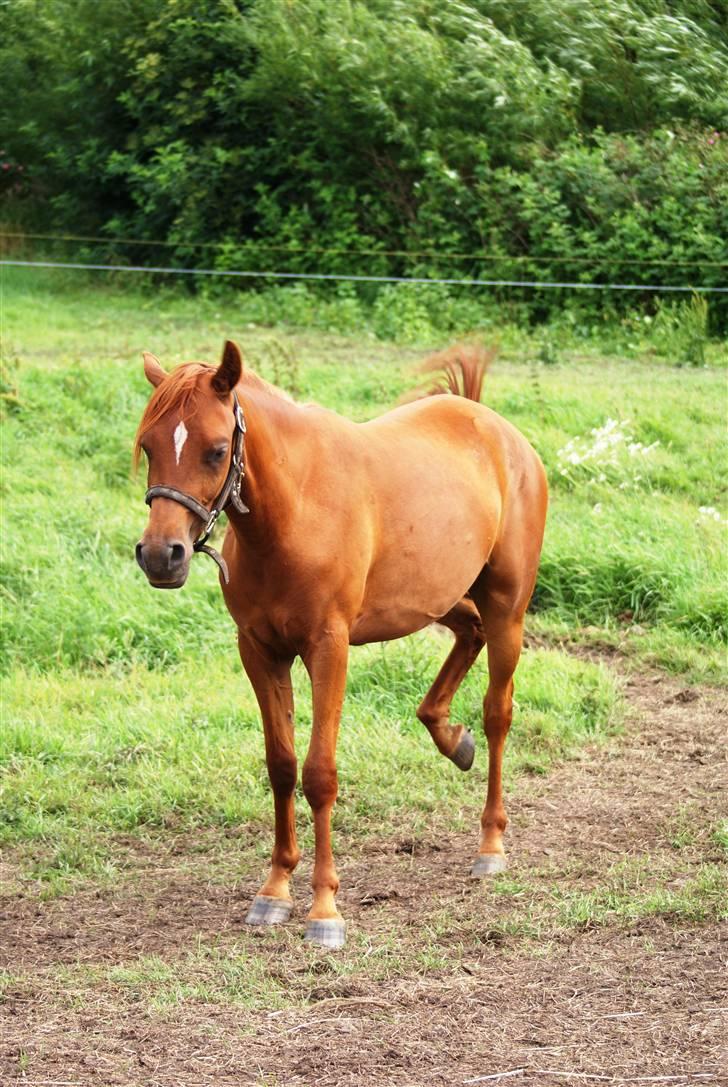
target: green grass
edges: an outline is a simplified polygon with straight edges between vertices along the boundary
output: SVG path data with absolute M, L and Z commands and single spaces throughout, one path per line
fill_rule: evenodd
M 262 830 L 261 850 L 269 850 L 271 807 L 256 703 L 230 647 L 227 656 L 206 659 L 204 670 L 193 660 L 161 672 L 138 667 L 113 675 L 68 670 L 38 675 L 16 671 L 5 683 L 6 726 L 0 740 L 0 845 L 17 844 L 27 875 L 43 880 L 48 890 L 61 890 L 76 876 L 112 877 L 125 860 L 114 836 L 242 825 Z M 353 651 L 339 751 L 341 785 L 334 826 L 341 833 L 357 837 L 380 834 L 383 821 L 396 822 L 402 833 L 416 834 L 447 809 L 451 828 L 475 824 L 484 789 L 486 750 L 480 726 L 484 669 L 474 668 L 456 697 L 455 710 L 478 734 L 478 768 L 465 776 L 440 756 L 413 711 L 443 659 L 448 641 L 434 631 L 385 647 L 372 646 Z M 553 759 L 570 753 L 587 739 L 601 737 L 617 719 L 615 682 L 605 670 L 552 651 L 526 652 L 518 675 L 518 707 L 506 764 L 508 774 L 544 771 Z M 311 723 L 310 693 L 302 665 L 295 672 L 297 747 L 303 757 Z M 310 838 L 307 806 L 300 804 L 304 843 Z M 251 852 L 248 860 L 260 864 L 259 851 Z
M 316 399 L 359 420 L 385 409 L 414 382 L 409 363 L 434 345 L 406 349 L 374 344 L 369 335 L 346 339 L 318 332 L 247 327 L 248 296 L 227 296 L 225 301 L 167 293 L 124 293 L 96 288 L 50 290 L 21 272 L 5 273 L 2 327 L 6 397 L 4 511 L 14 530 L 4 542 L 2 569 L 6 611 L 3 660 L 12 665 L 91 667 L 134 661 L 158 668 L 178 663 L 190 653 L 227 647 L 228 630 L 215 618 L 221 613 L 215 571 L 196 564 L 189 589 L 160 604 L 129 561 L 131 547 L 145 521 L 141 480 L 130 479 L 128 448 L 149 391 L 140 371 L 139 351 L 152 347 L 169 366 L 191 357 L 217 358 L 223 335 L 237 335 L 249 359 L 266 377 L 285 377 L 303 399 Z M 725 372 L 719 368 L 690 370 L 616 358 L 565 358 L 561 365 L 533 368 L 533 343 L 511 336 L 486 386 L 486 400 L 523 430 L 542 455 L 551 479 L 552 505 L 534 611 L 545 630 L 564 622 L 570 629 L 595 628 L 669 667 L 716 680 L 725 669 L 728 562 L 725 517 Z M 625 422 L 630 439 L 654 447 L 649 455 L 632 459 L 623 451 L 614 465 L 598 458 L 563 475 L 561 451 L 572 438 L 589 445 L 591 432 L 610 418 Z M 700 511 L 715 508 L 721 521 Z
M 262 1007 L 271 1010 L 283 1008 L 289 1004 L 285 986 L 270 977 L 267 963 L 251 949 L 240 944 L 224 951 L 208 946 L 199 949 L 180 961 L 168 962 L 156 956 L 143 957 L 132 964 L 109 969 L 103 979 L 119 991 L 122 999 L 147 1002 L 151 1010 L 160 1011 L 187 1002 Z
M 728 859 L 728 818 L 722 820 L 717 824 L 712 833 L 712 840 L 726 853 L 726 859 Z
M 603 887 L 589 893 L 575 892 L 563 901 L 560 907 L 560 920 L 567 927 L 578 927 L 604 925 L 616 918 L 623 923 L 630 924 L 649 917 L 662 917 L 672 920 L 693 923 L 725 920 L 728 916 L 728 878 L 724 867 L 713 864 L 703 864 L 695 876 L 676 888 L 650 888 L 636 892 L 632 887 L 621 884 Z
M 522 874 L 503 873 L 477 888 L 472 896 L 460 903 L 456 916 L 450 909 L 433 913 L 426 922 L 427 942 L 457 947 L 458 940 L 511 944 L 521 952 L 530 945 L 533 954 L 547 953 L 551 946 L 578 931 L 599 928 L 627 928 L 652 919 L 679 925 L 721 922 L 728 918 L 728 873 L 724 865 L 709 859 L 713 851 L 709 847 L 699 850 L 684 873 L 676 874 L 673 857 L 662 851 L 620 859 L 601 874 L 599 884 L 586 891 L 583 887 L 595 873 L 592 864 L 578 874 L 577 886 L 568 881 L 568 870 L 559 865 L 557 882 L 552 868 L 534 869 Z
M 233 628 L 223 606 L 213 564 L 199 560 L 181 593 L 152 592 L 133 562 L 132 549 L 146 518 L 142 480 L 130 476 L 130 444 L 149 391 L 141 370 L 140 350 L 152 349 L 168 367 L 190 358 L 217 359 L 224 336 L 235 336 L 258 372 L 357 420 L 388 408 L 415 380 L 410 366 L 438 343 L 404 347 L 377 341 L 359 311 L 349 313 L 362 332 L 341 335 L 347 307 L 316 312 L 301 291 L 200 296 L 2 270 L 3 515 L 2 573 L 4 697 L 0 760 L 0 842 L 16 849 L 22 871 L 58 891 L 80 875 L 111 879 L 125 859 L 116 836 L 238 824 L 270 828 L 270 809 L 256 708 L 237 661 Z M 551 480 L 553 502 L 530 628 L 550 636 L 611 644 L 694 679 L 725 680 L 726 593 L 724 412 L 726 372 L 720 368 L 682 369 L 656 362 L 647 350 L 629 361 L 561 337 L 556 365 L 537 365 L 538 338 L 509 327 L 485 331 L 502 337 L 503 352 L 486 384 L 485 400 L 519 426 L 541 452 Z M 354 836 L 377 831 L 383 818 L 416 832 L 444 810 L 469 819 L 482 791 L 483 749 L 474 775 L 464 777 L 438 756 L 413 713 L 448 649 L 441 635 L 430 632 L 406 642 L 354 651 L 341 745 L 342 793 L 336 816 L 338 830 Z M 509 774 L 544 769 L 616 720 L 615 683 L 597 666 L 545 651 L 526 653 L 517 677 L 519 707 L 509 749 Z M 609 417 L 623 422 L 631 441 L 657 446 L 635 459 L 623 447 L 614 461 L 582 463 L 563 475 L 563 448 L 574 438 L 584 449 Z M 462 688 L 455 711 L 478 732 L 485 673 L 480 666 Z M 308 686 L 300 670 L 296 677 L 299 752 L 303 751 L 310 714 Z M 717 508 L 722 521 L 700 512 L 700 506 Z M 260 324 L 276 312 L 277 327 Z
M 610 924 L 631 925 L 648 918 L 657 917 L 676 922 L 693 923 L 725 920 L 728 916 L 728 874 L 724 866 L 708 862 L 700 863 L 693 874 L 673 886 L 654 886 L 654 880 L 660 876 L 658 859 L 651 855 L 621 860 L 611 867 L 604 882 L 593 890 L 563 889 L 557 884 L 546 890 L 539 884 L 515 884 L 510 877 L 500 875 L 494 883 L 493 894 L 514 897 L 514 909 L 495 923 L 494 930 L 505 936 L 523 936 L 534 939 L 552 939 L 564 931 L 600 927 Z M 667 867 L 662 877 L 667 878 Z

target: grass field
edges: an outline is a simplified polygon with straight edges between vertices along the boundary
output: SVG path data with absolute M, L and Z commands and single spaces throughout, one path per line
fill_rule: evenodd
M 152 593 L 131 558 L 144 519 L 143 481 L 130 475 L 130 442 L 149 391 L 138 360 L 141 349 L 153 349 L 168 367 L 190 358 L 216 359 L 223 335 L 237 336 L 253 369 L 358 420 L 386 409 L 414 382 L 412 363 L 435 344 L 405 347 L 284 326 L 271 330 L 246 321 L 245 298 L 201 299 L 68 285 L 16 272 L 5 276 L 3 306 L 5 505 L 6 525 L 3 556 L 5 699 L 2 763 L 12 770 L 4 785 L 2 837 L 28 856 L 32 872 L 54 883 L 76 871 L 103 870 L 111 861 L 110 834 L 169 825 L 220 825 L 268 819 L 268 797 L 254 699 L 239 667 L 213 564 L 197 561 L 183 593 Z M 542 636 L 609 643 L 693 678 L 719 679 L 724 661 L 726 611 L 723 426 L 725 369 L 676 369 L 665 364 L 568 354 L 556 366 L 528 365 L 532 346 L 525 340 L 506 348 L 487 381 L 486 400 L 527 434 L 547 465 L 553 496 L 543 561 L 530 628 Z M 340 826 L 376 824 L 394 806 L 397 818 L 422 822 L 439 805 L 460 807 L 474 786 L 436 759 L 413 711 L 447 650 L 441 635 L 431 632 L 405 643 L 354 652 L 341 751 L 344 790 L 337 817 Z M 544 770 L 552 757 L 611 725 L 617 715 L 614 684 L 601 668 L 547 648 L 527 653 L 519 672 L 519 712 L 510 747 L 511 766 Z M 457 699 L 456 711 L 477 727 L 484 679 L 476 668 Z M 385 767 L 372 767 L 371 752 L 383 727 L 391 732 L 393 760 Z M 298 674 L 298 717 L 303 742 L 310 714 L 307 687 Z
M 140 856 L 174 861 L 209 887 L 253 885 L 264 873 L 273 823 L 256 705 L 237 658 L 233 628 L 221 601 L 214 564 L 198 559 L 182 592 L 155 594 L 133 561 L 133 547 L 146 520 L 143 479 L 130 474 L 130 444 L 148 392 L 139 352 L 151 349 L 168 368 L 189 358 L 216 360 L 225 336 L 239 340 L 251 368 L 292 391 L 362 421 L 388 408 L 414 383 L 414 364 L 441 342 L 381 342 L 367 326 L 344 335 L 340 310 L 329 318 L 278 291 L 275 327 L 261 323 L 267 309 L 252 295 L 190 296 L 4 270 L 2 288 L 3 510 L 3 710 L 0 740 L 0 876 L 11 899 L 67 901 L 129 885 L 139 877 Z M 500 332 L 502 352 L 486 382 L 485 400 L 527 434 L 548 467 L 552 501 L 541 572 L 528 624 L 528 645 L 517 674 L 517 707 L 506 759 L 506 798 L 527 797 L 556 765 L 620 730 L 625 694 L 617 675 L 597 659 L 600 649 L 619 650 L 635 673 L 658 667 L 678 677 L 680 688 L 726 682 L 725 350 L 715 347 L 705 368 L 679 368 L 639 344 L 628 359 L 602 341 L 563 340 L 545 364 L 542 339 L 505 326 Z M 405 641 L 353 651 L 339 752 L 341 790 L 333 825 L 341 850 L 365 858 L 387 837 L 414 844 L 449 835 L 474 836 L 487 767 L 480 723 L 485 665 L 475 667 L 457 697 L 454 716 L 474 729 L 478 748 L 475 769 L 465 776 L 440 757 L 413 712 L 448 650 L 448 637 L 434 629 Z M 550 868 L 547 885 L 504 875 L 492 893 L 507 905 L 493 941 L 516 936 L 535 949 L 541 933 L 558 942 L 563 931 L 657 916 L 696 923 L 720 916 L 726 880 L 716 859 L 726 842 L 713 807 L 695 832 L 678 818 L 664 833 L 696 852 L 689 878 L 675 886 L 662 853 L 651 870 L 650 852 L 611 867 L 602 884 L 561 886 Z M 112 970 L 58 968 L 45 982 L 82 1004 L 102 981 L 156 1009 L 192 1001 L 272 1007 L 309 999 L 315 968 L 294 981 L 270 974 L 271 954 L 291 963 L 301 948 L 286 932 L 260 957 L 239 945 L 191 944 L 171 959 L 160 953 L 123 957 Z M 417 946 L 398 953 L 396 928 L 388 929 L 379 950 L 357 932 L 334 977 L 440 976 L 459 957 L 459 930 L 447 909 L 430 913 Z M 305 751 L 311 698 L 301 668 L 295 671 L 297 748 Z M 306 805 L 298 805 L 305 851 L 313 841 Z M 664 873 L 664 887 L 645 882 L 648 871 Z M 10 970 L 5 988 L 23 981 Z

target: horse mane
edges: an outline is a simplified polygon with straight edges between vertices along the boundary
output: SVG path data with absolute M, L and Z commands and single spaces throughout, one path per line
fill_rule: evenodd
M 134 468 L 138 466 L 141 454 L 143 437 L 161 418 L 177 407 L 181 415 L 186 414 L 196 391 L 199 377 L 205 372 L 214 371 L 216 367 L 203 363 L 184 363 L 168 374 L 155 390 L 142 416 L 134 441 L 133 458 Z
M 294 398 L 286 391 L 268 381 L 255 372 L 246 367 L 243 373 L 242 381 L 246 385 L 251 386 L 276 397 L 290 402 L 294 402 Z
M 435 380 L 428 386 L 418 388 L 410 399 L 446 393 L 460 396 L 480 403 L 485 375 L 492 364 L 498 352 L 497 346 L 492 345 L 487 347 L 479 344 L 456 343 L 450 347 L 429 356 L 418 366 L 418 372 L 427 374 L 436 373 Z

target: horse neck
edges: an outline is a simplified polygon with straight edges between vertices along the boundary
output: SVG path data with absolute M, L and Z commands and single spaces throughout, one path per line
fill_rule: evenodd
M 248 543 L 254 543 L 259 537 L 269 544 L 286 524 L 299 492 L 299 482 L 308 461 L 306 454 L 306 431 L 299 406 L 256 378 L 252 380 L 244 378 L 236 390 L 246 418 L 245 453 L 245 477 L 242 490 L 244 501 L 250 510 L 250 514 L 230 516 L 231 524 Z

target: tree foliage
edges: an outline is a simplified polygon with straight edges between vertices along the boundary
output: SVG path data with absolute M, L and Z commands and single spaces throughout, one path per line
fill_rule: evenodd
M 384 274 L 513 275 L 537 279 L 600 278 L 715 284 L 724 271 L 705 262 L 725 260 L 728 229 L 728 47 L 723 4 L 704 0 L 251 0 L 12 0 L 2 8 L 0 56 L 0 121 L 6 218 L 78 231 L 175 243 L 178 258 L 228 266 Z M 463 261 L 459 253 L 485 253 L 496 262 Z M 701 263 L 652 265 L 655 260 Z M 218 243 L 212 257 L 202 246 Z

